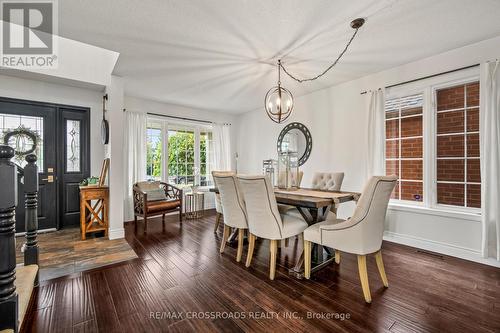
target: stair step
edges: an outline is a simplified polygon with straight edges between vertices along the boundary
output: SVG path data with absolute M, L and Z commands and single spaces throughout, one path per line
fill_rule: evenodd
M 27 266 L 18 266 L 16 269 L 16 279 L 15 281 L 16 291 L 18 295 L 19 319 L 19 329 L 21 326 L 28 307 L 34 287 L 35 279 L 39 269 L 38 265 L 29 265 Z

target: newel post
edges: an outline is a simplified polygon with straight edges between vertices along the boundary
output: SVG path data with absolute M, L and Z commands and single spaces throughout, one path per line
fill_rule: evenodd
M 38 216 L 37 212 L 38 194 L 39 185 L 38 180 L 37 156 L 33 154 L 28 154 L 25 159 L 28 162 L 24 169 L 25 208 L 25 218 L 26 242 L 24 252 L 24 265 L 38 264 L 39 258 L 39 250 L 37 238 L 38 228 Z M 34 283 L 36 287 L 38 284 L 38 273 Z
M 17 166 L 9 160 L 14 156 L 14 151 L 11 147 L 0 145 L 0 182 L 1 186 L 0 193 L 0 315 L 0 331 L 9 328 L 17 331 L 18 315 L 18 297 L 14 283 L 15 279 L 16 258 L 15 249 L 15 209 L 17 205 Z

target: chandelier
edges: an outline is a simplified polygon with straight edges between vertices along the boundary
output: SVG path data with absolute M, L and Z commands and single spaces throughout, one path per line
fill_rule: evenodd
M 333 63 L 321 73 L 311 78 L 305 78 L 301 79 L 294 76 L 284 67 L 280 58 L 278 61 L 278 80 L 277 85 L 272 88 L 266 93 L 265 100 L 265 106 L 266 112 L 270 119 L 277 123 L 285 122 L 290 116 L 293 110 L 294 102 L 292 93 L 287 89 L 281 86 L 281 69 L 292 79 L 300 83 L 308 81 L 313 81 L 319 78 L 325 74 L 336 65 L 345 53 L 356 36 L 359 29 L 365 23 L 365 19 L 361 18 L 357 18 L 350 23 L 351 28 L 355 30 L 345 47 Z
M 265 97 L 265 102 L 266 110 L 267 114 L 273 122 L 280 123 L 286 121 L 291 114 L 293 107 L 293 96 L 291 92 L 287 89 L 281 86 L 280 77 L 281 79 L 281 60 L 278 60 L 278 81 L 277 86 L 270 89 L 267 93 Z

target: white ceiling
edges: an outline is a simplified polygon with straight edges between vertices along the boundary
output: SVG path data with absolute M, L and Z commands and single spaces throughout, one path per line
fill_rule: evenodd
M 280 57 L 287 68 L 298 75 L 312 76 L 326 68 L 338 55 L 352 33 L 349 23 L 353 18 L 366 17 L 367 21 L 341 62 L 322 78 L 314 82 L 298 84 L 287 78 L 282 78 L 282 83 L 297 96 L 455 48 L 500 35 L 500 1 L 494 0 L 310 0 L 102 0 L 59 0 L 59 35 L 119 52 L 120 56 L 114 73 L 124 77 L 128 95 L 202 109 L 238 113 L 249 111 L 262 106 L 265 93 L 277 80 L 276 62 Z

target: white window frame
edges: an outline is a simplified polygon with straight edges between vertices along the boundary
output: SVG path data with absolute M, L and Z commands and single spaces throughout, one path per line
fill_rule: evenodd
M 212 132 L 212 126 L 193 122 L 173 121 L 162 117 L 148 116 L 147 123 L 152 122 L 157 124 L 161 124 L 162 138 L 162 160 L 161 181 L 168 182 L 169 175 L 168 170 L 168 148 L 169 150 L 168 141 L 168 130 L 175 130 L 176 126 L 194 131 L 194 165 L 201 173 L 200 154 L 200 132 Z M 195 183 L 201 184 L 201 174 L 195 175 Z M 211 186 L 199 186 L 199 189 L 206 189 Z
M 437 90 L 479 81 L 479 68 L 475 67 L 461 71 L 439 76 L 392 88 L 387 89 L 385 95 L 386 100 L 404 97 L 417 94 L 423 94 L 423 202 L 393 199 L 390 200 L 390 206 L 395 207 L 421 208 L 439 212 L 449 212 L 452 216 L 453 213 L 479 215 L 482 209 L 473 207 L 465 207 L 441 204 L 437 204 L 437 107 L 436 94 Z M 464 191 L 465 196 L 464 201 L 468 200 Z M 464 182 L 468 183 L 465 175 Z

